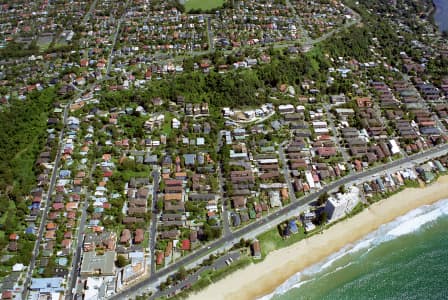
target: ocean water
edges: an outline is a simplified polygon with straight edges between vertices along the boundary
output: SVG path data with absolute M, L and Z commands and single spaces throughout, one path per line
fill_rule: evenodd
M 444 31 L 448 30 L 448 0 L 433 0 L 434 5 L 436 6 L 436 10 L 434 14 L 434 18 L 437 25 L 438 23 L 439 29 L 440 31 Z
M 352 245 L 348 246 L 319 263 L 291 277 L 271 294 L 260 298 L 266 300 L 331 299 L 448 299 L 448 200 L 442 200 L 432 205 L 419 208 L 387 224 L 383 225 L 377 230 Z

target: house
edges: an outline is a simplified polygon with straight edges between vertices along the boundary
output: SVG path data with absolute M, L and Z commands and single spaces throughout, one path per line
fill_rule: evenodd
M 131 234 L 129 229 L 124 229 L 122 232 L 120 239 L 120 243 L 126 244 L 127 243 L 131 240 Z
M 340 94 L 338 95 L 331 95 L 330 97 L 331 103 L 336 105 L 345 104 L 347 99 L 345 95 L 344 94 Z
M 15 233 L 13 233 L 9 235 L 9 241 L 15 241 L 19 240 L 19 235 Z
M 134 238 L 134 242 L 135 244 L 139 244 L 143 242 L 144 240 L 144 230 L 140 228 L 136 229 Z
M 50 278 L 32 278 L 31 281 L 30 290 L 48 294 L 62 292 L 64 291 L 63 283 L 64 279 L 59 277 L 54 277 Z
M 156 257 L 156 263 L 157 265 L 161 265 L 163 263 L 164 259 L 164 253 L 162 252 L 157 252 Z
M 317 148 L 317 154 L 321 157 L 328 158 L 337 154 L 337 151 L 335 147 L 321 147 Z
M 241 224 L 241 220 L 239 214 L 235 213 L 231 213 L 231 217 L 233 226 L 239 226 Z
M 70 239 L 64 239 L 63 241 L 62 239 L 61 245 L 63 249 L 70 249 L 72 244 L 72 240 Z
M 193 230 L 190 232 L 189 239 L 191 243 L 196 243 L 197 241 L 197 232 L 196 230 Z
M 246 206 L 246 197 L 242 196 L 233 196 L 232 199 L 233 207 L 236 209 L 242 208 Z
M 185 161 L 185 165 L 191 165 L 189 166 L 194 165 L 195 165 L 196 157 L 196 155 L 194 154 L 184 154 L 183 156 Z
M 180 231 L 175 229 L 167 231 L 163 231 L 161 234 L 161 238 L 164 239 L 175 239 L 179 237 L 180 233 Z
M 187 251 L 190 250 L 190 240 L 186 239 L 185 239 L 183 240 L 182 241 L 181 250 Z
M 96 233 L 87 233 L 85 236 L 83 246 L 83 250 L 86 252 L 95 250 L 96 248 L 103 249 L 109 251 L 113 251 L 115 248 L 116 238 L 116 234 L 113 232 L 109 232 L 105 231 L 107 232 L 102 232 L 98 234 Z
M 13 295 L 12 291 L 6 291 L 6 290 L 2 292 L 1 299 L 4 300 L 11 300 L 13 299 Z
M 276 190 L 271 190 L 270 192 L 269 190 L 269 195 L 270 203 L 271 207 L 280 207 L 281 205 L 280 196 L 280 192 Z
M 169 241 L 166 248 L 165 249 L 164 258 L 165 256 L 165 264 L 168 264 L 171 260 L 172 253 L 173 247 L 173 242 L 171 241 Z
M 290 232 L 294 234 L 298 232 L 297 224 L 296 224 L 295 220 L 290 220 L 288 223 L 288 228 Z
M 256 238 L 252 243 L 251 247 L 252 249 L 252 254 L 255 259 L 261 259 L 261 249 L 259 241 Z
M 371 98 L 369 97 L 358 97 L 357 99 L 356 97 L 356 102 L 359 108 L 363 108 L 372 107 L 373 103 Z
M 172 128 L 175 129 L 179 129 L 180 125 L 180 121 L 178 119 L 174 118 L 172 120 Z
M 287 104 L 285 105 L 279 105 L 278 109 L 280 114 L 284 114 L 293 113 L 295 112 L 295 107 L 291 104 Z

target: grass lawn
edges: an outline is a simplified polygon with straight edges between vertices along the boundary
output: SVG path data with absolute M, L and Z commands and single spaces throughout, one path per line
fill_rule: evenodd
M 264 233 L 257 237 L 260 243 L 262 255 L 263 258 L 265 258 L 267 254 L 277 249 L 283 248 L 291 245 L 307 237 L 307 236 L 304 232 L 303 227 L 298 227 L 299 231 L 295 234 L 292 234 L 288 239 L 283 239 L 280 235 L 277 228 L 274 228 Z
M 186 11 L 189 11 L 193 9 L 209 10 L 212 9 L 222 6 L 224 2 L 224 0 L 185 0 L 185 4 L 184 4 Z
M 128 181 L 132 178 L 148 178 L 150 175 L 151 170 L 138 172 L 127 170 L 121 172 L 121 175 L 124 181 Z
M 144 236 L 144 240 L 142 244 L 142 246 L 144 249 L 148 248 L 149 244 L 149 232 L 145 232 Z

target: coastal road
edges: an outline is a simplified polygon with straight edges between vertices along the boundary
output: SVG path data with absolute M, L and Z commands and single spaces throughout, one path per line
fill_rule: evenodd
M 108 299 L 128 299 L 143 292 L 161 281 L 162 279 L 178 270 L 180 266 L 184 266 L 199 260 L 214 250 L 223 250 L 227 247 L 230 247 L 233 243 L 237 243 L 242 238 L 251 238 L 260 233 L 274 227 L 279 223 L 289 218 L 292 213 L 296 213 L 298 210 L 307 208 L 309 203 L 314 201 L 323 194 L 336 190 L 339 186 L 351 184 L 366 180 L 373 176 L 385 173 L 392 170 L 397 170 L 414 163 L 435 158 L 448 153 L 448 145 L 445 144 L 420 153 L 397 160 L 390 163 L 369 169 L 359 173 L 354 173 L 342 178 L 327 185 L 314 193 L 307 195 L 275 212 L 237 231 L 232 232 L 230 235 L 213 242 L 191 254 L 179 260 L 173 264 L 159 271 L 155 275 L 143 280 L 126 290 L 116 294 Z
M 220 257 L 209 266 L 202 266 L 199 270 L 188 276 L 186 279 L 175 285 L 162 291 L 158 291 L 153 294 L 149 299 L 151 300 L 160 298 L 165 296 L 169 296 L 174 294 L 179 291 L 192 285 L 197 281 L 202 273 L 209 270 L 219 270 L 228 266 L 225 261 L 231 258 L 234 262 L 240 259 L 241 255 L 239 251 L 234 251 Z

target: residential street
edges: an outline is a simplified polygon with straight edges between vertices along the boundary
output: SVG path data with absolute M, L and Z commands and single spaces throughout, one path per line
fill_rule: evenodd
M 158 192 L 160 173 L 156 170 L 152 172 L 153 180 L 153 184 L 152 205 L 151 210 L 152 212 L 151 217 L 151 221 L 149 231 L 149 237 L 150 241 L 149 245 L 150 249 L 150 253 L 151 275 L 155 274 L 156 269 L 155 262 L 155 247 L 156 243 L 157 225 L 158 219 L 161 213 L 157 209 L 157 192 Z
M 290 176 L 290 173 L 288 165 L 288 161 L 286 160 L 283 147 L 288 143 L 284 142 L 278 146 L 278 154 L 283 166 L 283 173 L 285 180 L 285 181 L 288 186 L 288 191 L 291 202 L 296 202 L 297 200 L 295 196 L 294 189 L 292 185 L 292 180 Z
M 78 278 L 78 271 L 81 265 L 82 247 L 83 242 L 84 238 L 84 230 L 87 217 L 87 209 L 89 205 L 89 200 L 90 194 L 88 191 L 82 204 L 82 210 L 80 222 L 77 231 L 78 233 L 75 245 L 76 247 L 72 260 L 72 264 L 68 278 L 68 285 L 66 291 L 66 300 L 72 299 L 76 293 L 77 282 Z M 96 163 L 93 163 L 89 175 L 88 180 L 90 181 L 92 177 L 94 171 L 96 167 Z
M 350 167 L 350 157 L 347 152 L 347 151 L 339 137 L 339 133 L 334 123 L 333 117 L 330 111 L 330 107 L 327 103 L 322 106 L 324 107 L 328 122 L 329 127 L 330 126 L 332 133 L 332 138 L 337 146 L 343 158 L 344 162 L 346 162 L 350 169 L 349 168 L 350 173 L 352 170 Z
M 69 108 L 73 101 L 69 101 L 66 105 L 64 109 L 62 123 L 64 125 L 61 130 L 59 136 L 59 141 L 58 150 L 54 164 L 53 168 L 49 187 L 47 192 L 47 196 L 45 202 L 45 207 L 42 213 L 42 219 L 41 219 L 36 240 L 33 251 L 32 256 L 24 282 L 23 299 L 26 299 L 28 292 L 28 288 L 31 282 L 31 278 L 34 270 L 37 257 L 39 256 L 40 246 L 42 240 L 47 217 L 51 207 L 51 196 L 54 190 L 55 185 L 58 174 L 59 163 L 60 161 L 63 149 L 62 147 L 62 143 L 68 116 Z

